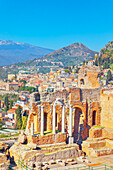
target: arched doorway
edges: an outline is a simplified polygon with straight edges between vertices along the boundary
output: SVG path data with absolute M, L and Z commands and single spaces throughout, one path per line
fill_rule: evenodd
M 84 85 L 84 79 L 81 79 L 80 81 L 80 85 Z
M 55 127 L 57 127 L 58 119 L 58 114 L 56 112 L 56 116 L 55 114 L 56 117 L 55 119 L 56 123 L 55 121 Z
M 93 111 L 92 118 L 92 126 L 96 125 L 96 111 Z
M 81 134 L 81 130 L 83 126 L 83 121 L 81 121 L 83 114 L 82 109 L 78 107 L 74 107 L 73 116 L 73 127 L 72 125 L 73 129 L 73 134 L 74 140 L 78 140 L 79 139 Z
M 55 106 L 56 113 L 55 114 L 55 129 L 59 131 L 61 131 L 61 127 L 63 126 L 61 126 L 62 120 L 62 109 L 64 105 L 64 102 L 59 98 L 57 98 L 54 104 Z
M 47 131 L 47 113 L 44 112 L 44 131 Z
M 59 112 L 58 113 L 57 111 L 55 116 L 56 116 L 55 120 L 55 124 L 56 130 L 61 131 L 61 122 L 59 120 Z

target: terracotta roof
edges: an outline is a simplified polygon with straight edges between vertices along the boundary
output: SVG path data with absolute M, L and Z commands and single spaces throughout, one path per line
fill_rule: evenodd
M 23 107 L 18 104 L 14 105 L 18 107 L 19 105 L 22 109 Z
M 2 119 L 7 119 L 9 117 L 2 117 Z
M 75 79 L 75 77 L 70 77 L 67 79 Z
M 15 110 L 13 110 L 11 109 L 6 112 L 8 113 L 15 113 L 16 108 Z
M 87 62 L 93 62 L 95 60 L 90 60 Z

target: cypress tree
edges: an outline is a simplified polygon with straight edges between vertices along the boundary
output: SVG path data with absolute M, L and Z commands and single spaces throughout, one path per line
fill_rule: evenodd
M 111 72 L 112 71 L 108 70 L 107 75 L 107 79 L 108 81 L 111 80 L 112 76 Z
M 11 109 L 13 105 L 13 101 L 11 99 L 10 104 L 9 110 L 10 109 Z
M 21 107 L 19 105 L 16 111 L 16 123 L 17 121 L 16 125 L 16 129 L 21 129 L 22 125 L 22 121 L 21 112 Z

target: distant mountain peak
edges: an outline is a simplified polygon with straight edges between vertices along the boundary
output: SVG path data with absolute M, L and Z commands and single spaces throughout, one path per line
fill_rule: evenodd
M 16 44 L 23 45 L 24 43 L 17 42 L 9 40 L 0 40 L 0 45 L 5 45 Z
M 30 60 L 35 58 L 39 58 L 50 53 L 54 51 L 54 50 L 41 47 L 36 46 L 26 43 L 22 43 L 14 41 L 8 40 L 0 40 L 0 63 L 1 67 L 3 65 L 8 65 L 20 62 L 25 62 L 23 61 Z
M 93 51 L 88 48 L 88 47 L 81 43 L 79 43 L 77 42 L 57 50 L 43 57 L 43 59 L 46 59 L 52 62 L 62 62 L 63 65 L 66 66 L 76 65 L 81 63 L 85 60 L 89 60 L 94 59 L 95 54 L 98 54 L 98 52 Z

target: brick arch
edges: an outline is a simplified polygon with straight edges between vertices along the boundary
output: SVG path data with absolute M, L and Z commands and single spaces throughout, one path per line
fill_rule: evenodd
M 81 78 L 80 81 L 80 85 L 84 85 L 85 83 L 84 78 Z
M 84 126 L 86 126 L 86 119 L 85 110 L 83 106 L 77 105 L 73 105 L 73 108 L 77 108 L 81 109 L 82 113 L 80 116 L 80 124 L 82 124 L 82 120 L 84 119 Z
M 85 112 L 83 106 L 77 105 L 73 105 L 73 108 L 78 108 L 82 110 L 82 113 L 85 117 Z
M 84 110 L 83 106 L 77 105 L 73 105 L 73 108 L 76 108 L 74 112 L 73 113 L 73 136 L 75 140 L 79 139 L 80 136 L 78 135 L 81 135 L 81 129 L 84 125 L 85 121 L 85 117 Z M 81 115 L 80 113 L 81 111 Z

